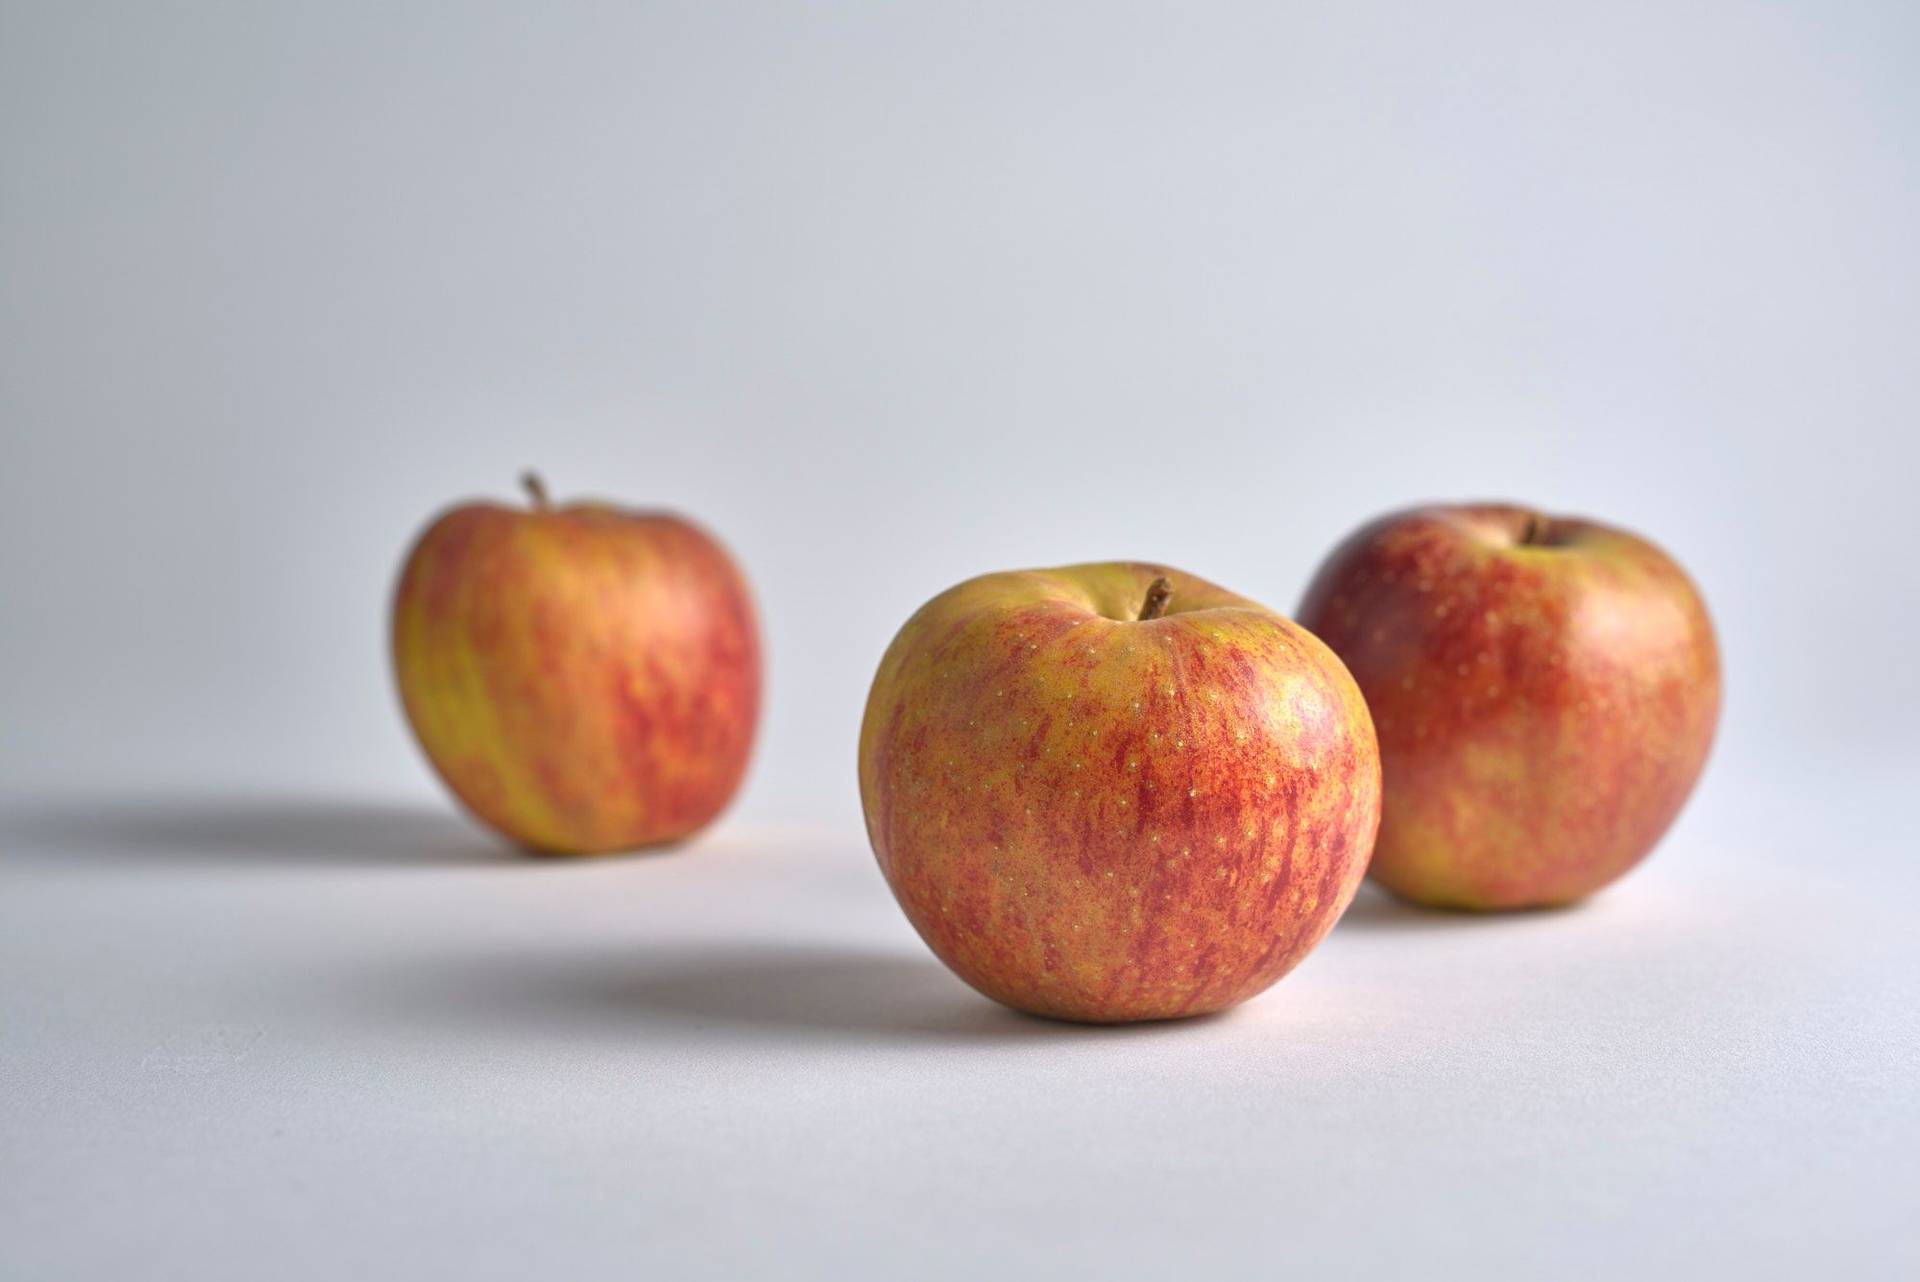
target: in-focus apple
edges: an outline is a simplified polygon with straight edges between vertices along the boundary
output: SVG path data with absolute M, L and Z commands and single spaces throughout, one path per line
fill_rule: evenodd
M 1266 608 L 1191 575 L 1156 565 L 1117 563 L 987 575 L 951 588 L 913 614 L 885 654 L 870 692 L 860 739 L 859 774 L 868 833 L 885 877 L 913 925 L 945 964 L 982 993 L 1025 1012 L 1096 1023 L 1218 1012 L 1261 991 L 1292 969 L 1342 915 L 1362 876 L 1379 818 L 1380 782 L 1375 736 L 1360 692 L 1335 656 L 1313 636 Z
M 1401 896 L 1436 906 L 1496 909 L 1559 905 L 1582 898 L 1617 878 L 1647 854 L 1673 820 L 1702 770 L 1719 713 L 1720 671 L 1713 630 L 1698 591 L 1675 562 L 1643 538 L 1584 519 L 1547 517 L 1514 505 L 1430 506 L 1380 518 L 1354 534 L 1319 568 L 1297 616 L 1345 660 L 1372 708 L 1382 753 L 1386 805 L 1370 872 Z
M 684 838 L 710 821 L 730 799 L 742 778 L 756 727 L 762 679 L 759 639 L 748 589 L 738 569 L 714 538 L 679 516 L 587 503 L 551 507 L 537 478 L 527 477 L 531 509 L 471 502 L 434 520 L 406 559 L 394 599 L 392 645 L 399 689 L 408 718 L 431 763 L 460 800 L 480 819 L 523 846 L 552 853 L 595 853 L 648 846 Z

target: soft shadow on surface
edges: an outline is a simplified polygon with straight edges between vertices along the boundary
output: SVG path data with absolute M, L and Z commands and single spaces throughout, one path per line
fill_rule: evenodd
M 1588 901 L 1555 907 L 1489 912 L 1427 907 L 1398 897 L 1369 881 L 1363 883 L 1355 898 L 1335 928 L 1335 932 L 1451 930 L 1463 930 L 1565 917 L 1584 911 Z
M 1116 1026 L 1077 1025 L 1018 1014 L 972 991 L 929 954 L 815 944 L 732 945 L 717 943 L 608 952 L 500 951 L 381 975 L 377 987 L 380 1001 L 399 1004 L 395 1013 L 410 1024 L 450 1021 L 466 1030 L 524 1032 L 530 1029 L 555 1035 L 647 1038 L 663 1030 L 756 1033 L 779 1040 L 836 1045 L 851 1040 L 882 1043 L 948 1042 L 1005 1043 L 1100 1039 L 1172 1031 L 1198 1021 Z
M 379 866 L 495 864 L 528 858 L 448 810 L 427 805 L 243 797 L 231 799 L 150 800 L 11 805 L 0 813 L 0 848 L 10 857 L 32 857 L 48 863 L 114 862 L 129 865 L 236 865 Z

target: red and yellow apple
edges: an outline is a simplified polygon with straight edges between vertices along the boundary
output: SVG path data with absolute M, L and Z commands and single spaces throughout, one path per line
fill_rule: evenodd
M 1379 736 L 1385 787 L 1384 813 L 1370 875 L 1400 896 L 1439 907 L 1506 909 L 1559 905 L 1580 899 L 1617 878 L 1645 857 L 1676 816 L 1702 769 L 1719 714 L 1720 670 L 1713 630 L 1697 589 L 1673 560 L 1641 537 L 1591 521 L 1543 516 L 1515 505 L 1432 506 L 1387 516 L 1362 528 L 1331 554 L 1311 583 L 1296 617 L 1340 655 L 1366 695 Z
M 1378 822 L 1381 788 L 1375 736 L 1361 693 L 1335 656 L 1313 636 L 1266 608 L 1189 574 L 1155 565 L 1120 563 L 985 575 L 948 590 L 914 613 L 885 653 L 870 693 L 860 738 L 859 775 L 868 834 L 885 876 L 910 921 L 941 960 L 982 993 L 1019 1010 L 1072 1020 L 1111 1023 L 1218 1012 L 1263 990 L 1293 968 L 1339 919 L 1362 877 Z
M 588 503 L 554 507 L 530 476 L 531 509 L 471 502 L 434 520 L 406 559 L 393 603 L 392 651 L 403 706 L 427 758 L 461 802 L 484 822 L 525 847 L 549 853 L 596 853 L 656 845 L 686 837 L 713 819 L 735 793 L 745 769 L 756 726 L 762 681 L 759 639 L 749 593 L 741 573 L 715 539 L 680 516 Z

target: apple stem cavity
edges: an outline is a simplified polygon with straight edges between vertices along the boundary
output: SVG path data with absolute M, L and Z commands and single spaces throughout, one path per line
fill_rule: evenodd
M 1145 598 L 1138 616 L 1139 621 L 1150 621 L 1161 617 L 1172 594 L 1172 585 L 1166 577 L 1162 576 L 1154 579 L 1148 587 Z
M 548 492 L 544 482 L 536 472 L 529 470 L 521 474 L 521 483 L 529 497 L 533 509 L 537 512 L 547 512 L 550 508 L 550 501 Z

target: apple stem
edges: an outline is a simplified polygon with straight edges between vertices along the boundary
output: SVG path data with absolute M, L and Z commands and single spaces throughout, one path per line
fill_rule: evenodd
M 538 512 L 544 512 L 550 509 L 549 495 L 544 482 L 536 472 L 529 470 L 521 474 L 521 483 L 530 498 L 533 509 Z
M 1529 512 L 1519 538 L 1520 546 L 1535 546 L 1542 542 L 1544 537 L 1546 522 L 1538 512 Z
M 1172 585 L 1166 577 L 1162 576 L 1154 579 L 1148 587 L 1145 599 L 1138 616 L 1139 621 L 1148 621 L 1160 618 L 1172 594 Z

